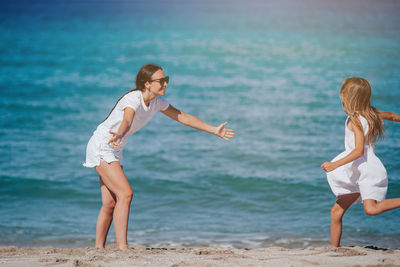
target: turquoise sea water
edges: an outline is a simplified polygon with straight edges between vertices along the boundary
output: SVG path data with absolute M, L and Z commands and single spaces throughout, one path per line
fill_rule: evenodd
M 241 247 L 266 247 L 275 245 L 288 247 L 324 246 L 329 244 L 330 209 L 335 199 L 319 166 L 343 150 L 345 114 L 342 110 L 338 92 L 344 77 L 359 76 L 369 79 L 373 88 L 372 102 L 379 109 L 400 113 L 400 1 L 216 1 L 85 1 L 1 2 L 0 16 L 0 245 L 77 247 L 94 245 L 95 224 L 101 203 L 98 179 L 94 170 L 82 167 L 87 141 L 120 96 L 133 86 L 136 73 L 144 63 L 160 64 L 171 78 L 165 98 L 176 107 L 215 125 L 227 120 L 238 135 L 230 143 L 181 125 L 159 114 L 144 128 L 130 139 L 124 152 L 125 170 L 134 192 L 128 235 L 130 244 L 152 244 L 215 245 Z M 400 248 L 400 209 L 374 217 L 368 217 L 358 203 L 344 217 L 343 245 L 371 245 L 388 248 Z M 400 125 L 388 121 L 386 125 L 386 138 L 377 144 L 376 153 L 387 168 L 389 179 L 388 197 L 400 197 Z M 108 240 L 115 241 L 113 229 Z

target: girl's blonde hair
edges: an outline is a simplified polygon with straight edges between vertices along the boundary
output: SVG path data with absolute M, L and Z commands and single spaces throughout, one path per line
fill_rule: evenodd
M 371 90 L 370 85 L 366 79 L 360 78 L 355 77 L 346 79 L 343 84 L 340 91 L 340 95 L 342 102 L 347 114 L 348 114 L 353 125 L 363 131 L 362 126 L 357 118 L 359 114 L 367 120 L 369 126 L 369 130 L 367 134 L 367 138 L 368 142 L 375 142 L 377 136 L 379 137 L 383 137 L 384 130 L 383 129 L 383 122 L 379 115 L 377 110 L 370 104 Z

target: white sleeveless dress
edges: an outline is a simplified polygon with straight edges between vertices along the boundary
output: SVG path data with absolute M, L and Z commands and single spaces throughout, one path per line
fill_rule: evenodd
M 364 148 L 364 155 L 356 160 L 341 166 L 334 170 L 327 173 L 327 179 L 333 193 L 337 196 L 354 193 L 360 193 L 360 198 L 358 198 L 356 202 L 367 199 L 373 199 L 377 201 L 381 201 L 385 199 L 387 190 L 388 182 L 386 170 L 384 166 L 374 152 L 374 143 L 369 144 L 367 139 L 365 137 Z M 333 162 L 343 158 L 349 154 L 355 147 L 355 139 L 354 134 L 348 127 L 349 117 L 347 117 L 345 125 L 345 151 L 335 157 L 332 161 Z M 364 137 L 368 132 L 368 123 L 366 119 L 360 115 L 359 118 L 363 127 Z

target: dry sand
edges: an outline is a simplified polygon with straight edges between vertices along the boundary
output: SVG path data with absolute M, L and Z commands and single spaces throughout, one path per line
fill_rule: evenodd
M 357 247 L 332 248 L 326 247 L 299 249 L 287 249 L 279 247 L 273 247 L 258 249 L 243 249 L 208 247 L 178 247 L 174 246 L 156 247 L 133 246 L 127 251 L 119 251 L 112 245 L 103 250 L 92 248 L 58 248 L 48 247 L 34 248 L 0 247 L 0 266 L 108 266 L 209 266 L 332 266 L 336 267 L 343 266 L 400 266 L 400 250 L 380 250 Z

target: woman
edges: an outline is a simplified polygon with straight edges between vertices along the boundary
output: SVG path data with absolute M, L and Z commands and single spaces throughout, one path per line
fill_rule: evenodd
M 123 95 L 117 102 L 106 119 L 99 125 L 89 141 L 87 146 L 85 167 L 94 167 L 99 175 L 102 195 L 102 207 L 99 213 L 96 228 L 96 248 L 104 248 L 108 231 L 112 221 L 114 221 L 117 247 L 123 250 L 128 249 L 127 238 L 127 231 L 130 205 L 133 193 L 122 167 L 123 165 L 122 150 L 130 135 L 141 129 L 159 110 L 165 115 L 187 126 L 213 134 L 225 140 L 233 138 L 235 134 L 233 130 L 224 128 L 227 123 L 223 123 L 216 127 L 202 121 L 196 117 L 178 110 L 161 97 L 165 95 L 165 89 L 168 85 L 169 77 L 165 75 L 161 67 L 151 64 L 147 64 L 141 68 L 136 78 L 136 89 L 130 91 Z

